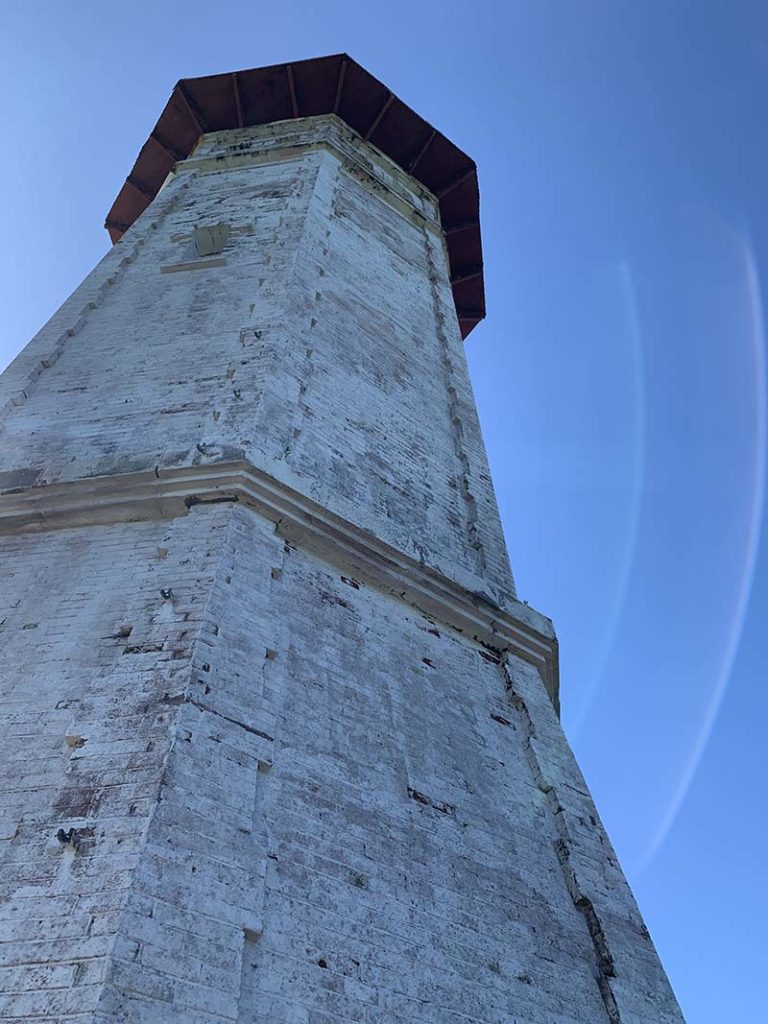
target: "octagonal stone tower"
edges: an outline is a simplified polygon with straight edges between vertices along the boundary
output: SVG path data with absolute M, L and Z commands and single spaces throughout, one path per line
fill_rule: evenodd
M 0 641 L 4 658 L 0 831 L 0 1004 L 3 1021 L 129 1024 L 418 1024 L 673 1024 L 682 1018 L 557 719 L 557 647 L 549 621 L 516 599 L 461 342 L 484 313 L 475 164 L 347 56 L 338 57 L 179 82 L 106 222 L 116 245 L 0 379 Z

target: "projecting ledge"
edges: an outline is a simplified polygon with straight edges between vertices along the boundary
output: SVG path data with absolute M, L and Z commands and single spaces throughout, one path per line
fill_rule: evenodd
M 234 462 L 195 466 L 154 472 L 125 473 L 0 492 L 0 535 L 177 517 L 201 505 L 224 502 L 242 503 L 270 520 L 285 539 L 316 554 L 364 582 L 381 589 L 498 655 L 510 652 L 535 666 L 555 707 L 559 711 L 558 647 L 551 621 L 523 603 L 510 599 L 506 608 L 495 607 L 488 599 L 413 559 L 246 462 Z

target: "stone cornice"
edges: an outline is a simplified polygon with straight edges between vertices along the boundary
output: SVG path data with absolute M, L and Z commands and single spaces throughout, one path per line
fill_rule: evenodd
M 559 705 L 558 646 L 550 620 L 523 603 L 511 600 L 505 609 L 496 607 L 481 595 L 469 592 L 451 579 L 423 565 L 244 461 L 203 465 L 152 472 L 117 474 L 26 488 L 0 494 L 0 534 L 15 534 L 82 526 L 178 517 L 202 504 L 229 501 L 241 503 L 269 519 L 287 541 L 316 553 L 356 578 L 396 596 L 424 614 L 497 653 L 509 652 L 536 666 L 556 709 Z

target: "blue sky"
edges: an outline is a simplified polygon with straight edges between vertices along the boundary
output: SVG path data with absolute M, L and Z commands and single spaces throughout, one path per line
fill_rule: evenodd
M 520 595 L 554 618 L 560 638 L 563 720 L 690 1024 L 759 1018 L 761 1010 L 768 910 L 762 853 L 765 843 L 767 553 L 762 539 L 766 428 L 764 307 L 768 282 L 768 149 L 765 126 L 768 91 L 768 8 L 764 3 L 601 0 L 363 4 L 358 2 L 256 4 L 134 1 L 130 5 L 82 2 L 6 4 L 0 35 L 5 157 L 0 164 L 2 206 L 0 366 L 9 360 L 107 250 L 103 218 L 176 79 L 346 50 L 478 161 L 489 316 L 467 342 L 472 374 Z

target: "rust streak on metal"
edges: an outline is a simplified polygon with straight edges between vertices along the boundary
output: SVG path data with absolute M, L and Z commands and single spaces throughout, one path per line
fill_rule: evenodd
M 180 81 L 177 85 L 177 89 L 185 105 L 187 110 L 197 129 L 201 134 L 205 132 L 205 126 L 201 116 L 188 95 L 182 83 Z
M 336 90 L 333 109 L 333 113 L 337 114 L 339 109 L 347 66 L 347 61 L 342 59 L 340 67 Z
M 414 159 L 408 166 L 407 171 L 412 174 L 432 143 L 436 135 L 436 131 L 433 129 L 426 141 Z
M 443 226 L 443 230 L 446 236 L 450 236 L 472 228 L 479 228 L 480 224 L 479 220 L 474 218 L 447 224 Z
M 370 140 L 373 133 L 380 123 L 395 98 L 394 94 L 390 92 L 386 100 L 363 137 L 366 141 Z
M 436 193 L 438 199 L 442 199 L 446 195 L 454 189 L 460 184 L 476 173 L 476 169 L 473 165 L 455 178 L 444 187 Z
M 475 265 L 477 266 L 468 267 L 453 274 L 451 276 L 450 280 L 452 284 L 455 284 L 481 277 L 483 273 L 483 269 L 482 265 Z
M 121 232 L 123 233 L 127 231 L 131 225 L 108 218 L 105 222 L 105 227 L 112 230 Z
M 176 162 L 186 159 L 185 155 L 176 150 L 162 139 L 158 135 L 156 131 L 154 131 L 150 134 L 150 138 Z
M 233 72 L 231 77 L 238 123 L 238 128 L 243 128 L 244 124 L 240 91 L 239 81 L 237 72 Z
M 299 117 L 299 110 L 292 67 L 290 63 L 286 67 L 288 83 L 292 106 L 292 115 L 295 119 Z
M 152 201 L 155 195 L 155 192 L 147 186 L 136 179 L 130 174 L 126 180 L 128 184 L 145 197 Z

